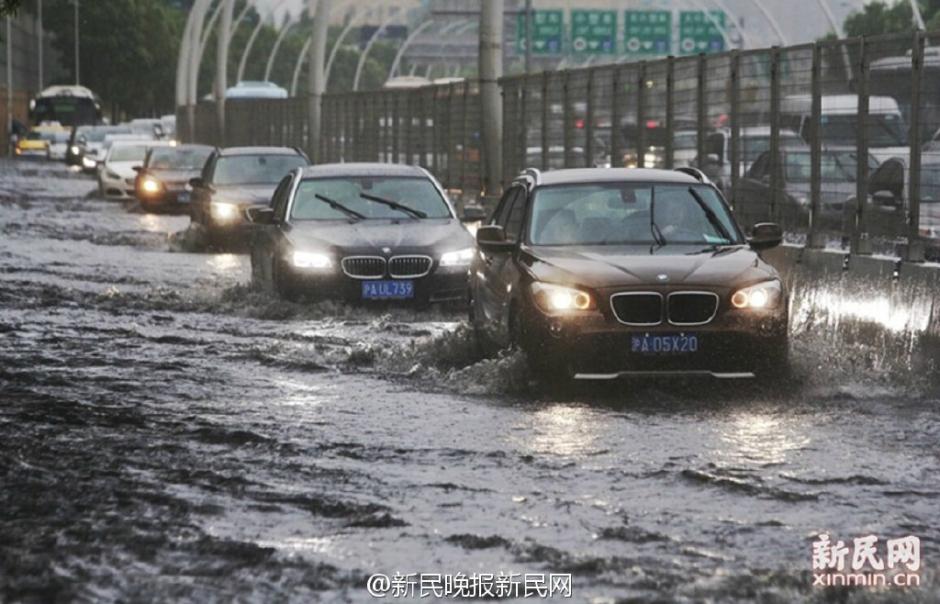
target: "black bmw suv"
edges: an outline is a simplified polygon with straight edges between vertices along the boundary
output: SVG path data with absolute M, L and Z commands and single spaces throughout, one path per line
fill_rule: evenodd
M 584 379 L 610 379 L 632 375 L 702 375 L 723 378 L 753 377 L 757 373 L 783 373 L 788 361 L 788 294 L 778 272 L 762 259 L 759 251 L 780 244 L 782 233 L 777 224 L 756 224 L 750 239 L 744 236 L 719 191 L 696 170 L 674 171 L 646 169 L 573 169 L 543 173 L 529 169 L 513 181 L 489 221 L 476 232 L 479 251 L 470 268 L 471 321 L 480 341 L 492 348 L 514 344 L 523 348 L 533 369 L 544 375 Z

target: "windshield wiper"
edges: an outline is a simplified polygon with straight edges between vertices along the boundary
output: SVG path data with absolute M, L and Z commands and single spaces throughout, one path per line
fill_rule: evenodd
M 723 237 L 729 244 L 733 242 L 733 239 L 730 234 L 717 216 L 700 195 L 695 191 L 694 187 L 689 187 L 689 191 L 708 219 L 710 224 L 715 228 L 719 235 Z
M 365 219 L 364 215 L 347 207 L 340 203 L 328 197 L 319 194 L 315 194 L 314 197 L 328 204 L 333 209 L 340 211 L 357 220 Z
M 410 207 L 393 200 L 361 192 L 359 196 L 370 201 L 376 202 L 406 213 L 415 218 L 427 218 L 427 214 L 425 212 Z
M 650 228 L 652 236 L 656 245 L 659 247 L 665 246 L 667 243 L 659 227 L 655 222 L 655 187 L 651 187 L 650 194 Z

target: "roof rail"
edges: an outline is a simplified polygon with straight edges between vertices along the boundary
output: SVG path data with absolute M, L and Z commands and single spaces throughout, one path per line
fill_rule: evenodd
M 709 178 L 705 174 L 704 172 L 696 168 L 689 166 L 682 166 L 684 167 L 675 168 L 674 171 L 686 174 L 694 178 L 700 182 L 704 184 L 712 184 Z
M 528 176 L 532 177 L 535 182 L 535 184 L 539 184 L 541 174 L 539 170 L 535 168 L 525 168 L 522 173 L 522 175 Z

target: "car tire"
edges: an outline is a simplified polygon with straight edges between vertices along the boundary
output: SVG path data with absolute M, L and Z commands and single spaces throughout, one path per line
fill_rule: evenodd
M 292 276 L 289 268 L 284 264 L 283 260 L 275 259 L 273 265 L 272 283 L 274 292 L 280 298 L 288 301 L 295 302 L 299 300 L 301 296 L 301 292 L 295 280 Z
M 526 362 L 533 377 L 542 384 L 549 385 L 559 385 L 569 382 L 572 376 L 568 362 L 563 356 L 555 353 L 538 344 L 533 338 L 526 326 L 517 305 L 513 304 L 510 310 L 509 321 L 510 347 L 520 349 L 526 357 Z

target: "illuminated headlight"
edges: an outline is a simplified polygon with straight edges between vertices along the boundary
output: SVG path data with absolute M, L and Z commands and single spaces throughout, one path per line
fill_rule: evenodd
M 70 147 L 70 151 L 72 155 L 79 155 L 81 151 L 79 147 L 76 145 L 74 145 Z
M 228 203 L 213 202 L 211 205 L 211 213 L 213 218 L 221 222 L 226 222 L 234 220 L 238 214 L 238 206 L 234 204 Z
M 761 309 L 774 308 L 778 306 L 780 302 L 782 294 L 782 289 L 779 281 L 775 280 L 757 284 L 737 291 L 731 296 L 731 303 L 734 308 L 743 309 Z
M 588 292 L 558 285 L 535 282 L 531 286 L 535 301 L 539 308 L 546 312 L 586 311 L 596 309 L 595 299 Z
M 149 194 L 155 194 L 160 192 L 162 186 L 160 182 L 155 179 L 151 177 L 146 177 L 141 180 L 140 187 L 142 192 Z
M 332 259 L 327 255 L 322 253 L 301 251 L 294 251 L 292 255 L 292 264 L 297 268 L 319 270 L 324 270 L 332 268 Z
M 444 267 L 463 266 L 469 265 L 473 258 L 475 251 L 472 247 L 445 253 L 440 257 L 440 266 Z
M 83 167 L 90 169 L 95 168 L 97 164 L 96 160 L 92 157 L 86 157 L 88 156 L 82 158 Z

